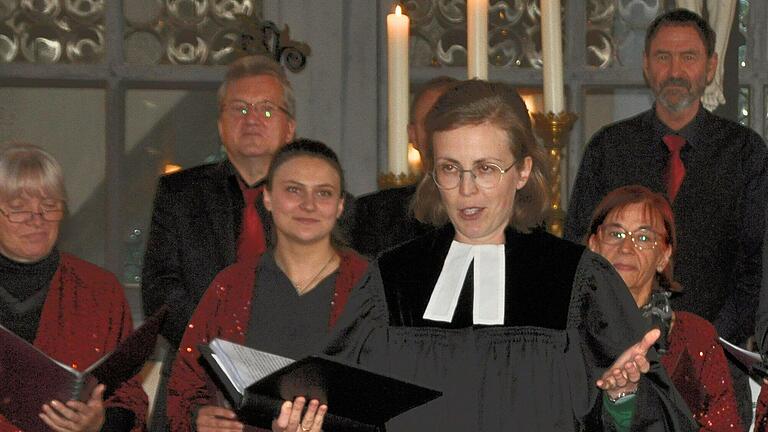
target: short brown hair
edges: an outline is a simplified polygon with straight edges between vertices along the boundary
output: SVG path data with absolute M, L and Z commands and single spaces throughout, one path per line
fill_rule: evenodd
M 296 111 L 296 106 L 295 99 L 291 85 L 282 66 L 270 58 L 260 55 L 252 55 L 239 58 L 229 65 L 224 81 L 219 87 L 217 95 L 219 106 L 223 103 L 228 84 L 242 78 L 265 75 L 275 77 L 282 86 L 283 100 L 283 107 L 291 118 L 295 119 Z
M 676 248 L 676 231 L 673 212 L 668 201 L 662 194 L 653 192 L 644 186 L 636 185 L 630 185 L 615 189 L 606 195 L 594 210 L 587 239 L 592 235 L 596 235 L 599 228 L 605 221 L 609 214 L 621 212 L 629 206 L 635 204 L 642 204 L 646 213 L 654 222 L 661 221 L 666 231 L 665 241 L 671 249 L 673 255 Z M 672 257 L 662 272 L 657 274 L 659 284 L 662 288 L 672 291 L 681 291 L 680 285 L 674 281 L 673 268 L 673 262 Z
M 516 192 L 513 211 L 508 224 L 522 232 L 527 232 L 532 228 L 540 225 L 549 209 L 549 195 L 548 182 L 549 164 L 544 149 L 535 141 L 527 108 L 522 99 L 514 88 L 502 82 L 491 82 L 474 79 L 460 82 L 446 91 L 438 100 L 426 118 L 426 127 L 429 144 L 427 148 L 426 168 L 429 173 L 434 165 L 433 138 L 435 133 L 452 130 L 465 126 L 490 123 L 507 133 L 509 149 L 517 161 L 530 156 L 533 162 L 531 173 L 525 186 Z M 430 175 L 425 175 L 421 180 L 412 204 L 412 210 L 417 219 L 425 223 L 440 226 L 449 221 L 437 187 Z
M 460 80 L 447 76 L 438 76 L 417 87 L 414 93 L 413 99 L 410 105 L 409 116 L 409 123 L 414 124 L 416 120 L 415 117 L 415 111 L 420 99 L 422 99 L 427 92 L 437 91 L 442 92 L 451 87 L 456 85 Z

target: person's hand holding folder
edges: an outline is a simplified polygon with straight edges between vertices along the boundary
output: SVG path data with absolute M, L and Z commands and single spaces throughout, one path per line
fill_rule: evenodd
M 243 423 L 239 422 L 235 413 L 230 409 L 213 405 L 208 405 L 200 408 L 197 413 L 195 422 L 197 432 L 229 431 L 243 431 L 244 427 Z
M 99 384 L 91 393 L 89 399 L 85 402 L 70 400 L 65 403 L 55 400 L 48 404 L 42 405 L 42 411 L 39 415 L 42 420 L 53 430 L 59 432 L 96 432 L 100 431 L 105 421 L 104 394 L 106 388 L 103 384 Z
M 292 402 L 287 400 L 282 404 L 279 416 L 272 423 L 272 432 L 321 432 L 324 416 L 327 411 L 327 406 L 319 404 L 318 400 L 311 400 L 303 419 L 301 415 L 306 402 L 304 397 L 298 397 Z M 196 431 L 201 432 L 230 431 L 243 431 L 245 425 L 238 420 L 235 412 L 227 408 L 211 405 L 199 408 L 196 418 Z
M 301 414 L 304 408 L 306 401 L 304 397 L 296 397 L 293 402 L 286 401 L 282 404 L 279 417 L 272 423 L 272 432 L 321 432 L 324 417 L 328 407 L 324 404 L 320 404 L 318 400 L 314 399 L 310 401 L 306 412 L 302 418 Z

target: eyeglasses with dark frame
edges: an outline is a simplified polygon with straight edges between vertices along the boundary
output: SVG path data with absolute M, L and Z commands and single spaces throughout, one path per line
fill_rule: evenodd
M 64 216 L 64 211 L 62 208 L 48 209 L 41 209 L 43 210 L 38 212 L 28 211 L 7 211 L 1 208 L 0 211 L 11 223 L 26 223 L 33 219 L 34 215 L 39 215 L 44 221 L 53 222 L 61 221 Z
M 664 236 L 650 229 L 644 228 L 639 229 L 633 232 L 626 230 L 620 226 L 613 224 L 604 224 L 599 227 L 598 234 L 600 241 L 607 245 L 614 246 L 620 245 L 628 238 L 632 239 L 633 246 L 639 250 L 650 250 L 655 249 L 658 245 L 659 240 L 664 240 Z
M 471 169 L 464 169 L 459 165 L 449 162 L 440 163 L 434 168 L 430 174 L 438 188 L 445 190 L 454 189 L 460 185 L 465 173 L 471 174 L 473 180 L 477 186 L 486 189 L 490 189 L 498 186 L 504 174 L 514 167 L 519 161 L 515 161 L 505 169 L 496 164 L 488 162 L 476 162 Z
M 254 103 L 250 103 L 238 100 L 224 103 L 221 108 L 222 112 L 230 115 L 236 118 L 242 118 L 247 117 L 249 113 L 255 113 L 267 120 L 272 119 L 277 112 L 282 112 L 289 117 L 291 117 L 289 112 L 284 108 L 276 104 L 269 101 L 262 101 Z

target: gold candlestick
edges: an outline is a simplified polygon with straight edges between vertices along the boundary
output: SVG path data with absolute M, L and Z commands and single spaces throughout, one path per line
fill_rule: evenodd
M 550 113 L 531 113 L 534 129 L 543 141 L 548 153 L 551 165 L 550 170 L 551 178 L 550 191 L 551 197 L 550 212 L 546 219 L 548 231 L 553 234 L 562 237 L 565 214 L 562 209 L 561 198 L 561 161 L 566 137 L 578 117 L 575 113 L 563 112 L 556 114 Z
M 401 173 L 397 175 L 391 172 L 379 174 L 378 183 L 379 189 L 387 189 L 408 186 L 416 183 L 420 180 L 421 176 L 413 173 Z

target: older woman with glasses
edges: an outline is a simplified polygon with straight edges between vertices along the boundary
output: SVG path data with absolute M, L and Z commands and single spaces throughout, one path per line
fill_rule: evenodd
M 112 274 L 90 263 L 58 250 L 56 244 L 66 208 L 66 198 L 61 167 L 50 154 L 33 145 L 17 144 L 0 151 L 0 324 L 59 362 L 83 370 L 115 348 L 133 330 L 130 311 L 122 287 Z M 104 386 L 99 384 L 86 402 L 54 400 L 41 407 L 40 418 L 53 431 L 144 430 L 147 399 L 137 378 L 123 385 L 110 399 L 103 400 Z M 20 430 L 3 417 L 0 407 L 0 432 Z M 30 386 L 44 386 L 44 382 L 30 384 Z
M 438 228 L 433 232 L 384 253 L 376 263 L 372 282 L 354 292 L 327 352 L 358 362 L 364 366 L 443 391 L 443 397 L 399 416 L 387 424 L 387 430 L 482 431 L 523 430 L 529 431 L 634 430 L 693 430 L 694 424 L 679 395 L 672 391 L 653 351 L 647 352 L 660 332 L 648 330 L 620 279 L 599 256 L 550 235 L 539 228 L 548 206 L 546 155 L 534 140 L 526 107 L 517 92 L 506 84 L 469 80 L 447 90 L 427 116 L 429 175 L 420 182 L 413 206 L 417 218 Z
M 671 207 L 664 197 L 641 186 L 625 186 L 617 189 L 608 194 L 597 207 L 592 218 L 588 243 L 590 250 L 598 253 L 611 262 L 628 287 L 633 298 L 645 317 L 665 330 L 659 351 L 663 353 L 661 361 L 674 384 L 685 400 L 703 431 L 743 430 L 738 413 L 734 390 L 728 366 L 713 325 L 697 315 L 683 311 L 672 312 L 669 302 L 670 292 L 680 290 L 673 278 L 672 257 L 676 243 L 675 226 Z

